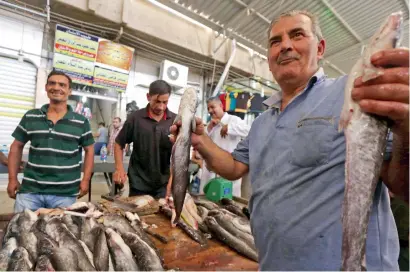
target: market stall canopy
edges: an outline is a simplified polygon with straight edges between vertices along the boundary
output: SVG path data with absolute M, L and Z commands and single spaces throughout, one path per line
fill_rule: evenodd
M 298 9 L 304 9 L 318 15 L 323 34 L 327 42 L 324 66 L 326 73 L 331 77 L 347 74 L 360 54 L 362 46 L 376 30 L 387 16 L 394 12 L 401 10 L 404 15 L 404 28 L 402 46 L 409 47 L 409 8 L 407 0 L 363 0 L 359 1 L 353 0 L 344 1 L 334 0 L 295 0 L 291 1 L 279 0 L 275 1 L 269 0 L 216 0 L 212 1 L 196 0 L 156 0 L 159 2 L 209 27 L 214 30 L 231 38 L 235 38 L 239 42 L 266 57 L 267 33 L 271 20 L 283 12 Z

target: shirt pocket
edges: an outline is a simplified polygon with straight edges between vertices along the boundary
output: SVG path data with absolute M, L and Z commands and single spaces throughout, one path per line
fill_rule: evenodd
M 337 131 L 334 126 L 335 122 L 335 118 L 331 116 L 327 117 L 319 117 L 305 118 L 298 121 L 296 129 L 291 138 L 291 163 L 299 167 L 314 167 L 328 163 L 329 155 L 332 149 L 334 140 L 337 134 Z
M 169 128 L 166 128 L 162 127 L 158 129 L 160 145 L 161 150 L 162 149 L 172 149 L 172 144 L 169 137 L 170 133 L 170 132 Z

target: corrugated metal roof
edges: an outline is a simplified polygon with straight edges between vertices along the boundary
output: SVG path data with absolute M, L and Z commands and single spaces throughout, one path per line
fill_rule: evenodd
M 333 65 L 324 65 L 326 72 L 330 75 L 339 75 L 343 72 L 348 73 L 361 51 L 361 44 L 371 37 L 388 15 L 400 10 L 404 13 L 405 26 L 403 38 L 403 45 L 409 47 L 409 30 L 408 26 L 409 14 L 407 0 L 301 0 L 172 0 L 158 0 L 162 3 L 172 8 L 182 6 L 189 10 L 186 15 L 192 17 L 192 11 L 213 23 L 207 25 L 217 31 L 226 30 L 229 35 L 238 38 L 248 46 L 266 56 L 267 35 L 266 34 L 270 21 L 284 11 L 305 9 L 317 15 L 319 19 L 321 28 L 327 44 L 325 58 Z

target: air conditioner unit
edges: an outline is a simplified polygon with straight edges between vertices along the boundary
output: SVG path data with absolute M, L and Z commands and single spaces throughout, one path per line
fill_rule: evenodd
M 188 77 L 188 73 L 189 67 L 185 66 L 166 60 L 165 59 L 162 63 L 160 70 L 160 79 L 164 80 L 171 85 L 178 87 L 184 87 L 187 85 Z

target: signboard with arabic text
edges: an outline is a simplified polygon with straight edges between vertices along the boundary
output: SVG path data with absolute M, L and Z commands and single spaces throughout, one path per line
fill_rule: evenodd
M 62 71 L 69 75 L 75 83 L 101 88 L 108 88 L 115 89 L 120 92 L 125 91 L 127 86 L 129 73 L 133 59 L 134 49 L 130 47 L 120 44 L 67 27 L 57 24 L 55 37 L 53 67 L 57 70 Z

